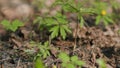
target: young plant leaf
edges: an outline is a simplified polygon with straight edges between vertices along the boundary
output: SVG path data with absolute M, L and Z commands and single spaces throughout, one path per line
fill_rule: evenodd
M 83 27 L 84 25 L 84 20 L 82 16 L 80 19 L 80 26 Z
M 56 20 L 52 18 L 47 18 L 46 20 L 45 18 L 46 25 L 49 26 L 57 25 L 58 24 Z
M 14 33 L 18 28 L 19 26 L 23 26 L 23 23 L 22 22 L 18 20 L 14 20 L 11 25 L 11 28 L 10 28 Z
M 74 64 L 68 63 L 66 66 L 66 68 L 76 68 Z
M 69 33 L 72 33 L 68 26 L 66 25 L 62 25 L 62 29 L 63 27 L 65 31 Z
M 64 28 L 62 27 L 60 27 L 60 34 L 64 40 L 66 37 L 66 33 Z
M 99 14 L 96 18 L 96 20 L 95 24 L 98 25 L 99 24 L 101 20 L 101 16 Z
M 106 16 L 108 17 L 103 18 L 110 23 L 113 23 L 113 21 L 110 17 Z
M 10 22 L 8 20 L 4 20 L 0 23 L 7 29 L 11 28 L 10 27 Z
M 58 36 L 59 30 L 59 26 L 55 26 L 51 28 L 50 31 L 51 33 L 52 31 L 51 36 L 52 39 Z
M 41 57 L 37 56 L 35 60 L 35 65 L 34 63 L 35 67 L 36 68 L 45 68 L 45 67 L 42 60 L 41 61 Z
M 78 61 L 78 57 L 76 56 L 72 56 L 71 59 L 72 62 L 74 62 Z
M 77 60 L 76 62 L 75 60 L 75 64 L 81 67 L 82 66 L 86 63 L 85 62 Z
M 105 26 L 109 25 L 108 24 L 108 21 L 107 20 L 103 20 Z
M 57 56 L 64 62 L 62 63 L 66 63 L 70 61 L 70 60 L 69 56 L 65 53 L 61 53 Z
M 6 20 L 4 20 L 0 23 L 8 30 L 10 30 L 14 32 L 18 29 L 19 26 L 23 26 L 23 23 L 18 20 L 14 20 L 13 22 L 10 22 Z

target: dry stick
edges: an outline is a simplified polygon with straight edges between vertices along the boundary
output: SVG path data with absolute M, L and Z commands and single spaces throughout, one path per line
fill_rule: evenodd
M 74 45 L 75 43 L 74 47 L 73 51 L 74 51 L 77 45 L 77 36 L 79 28 L 79 22 L 78 20 L 77 25 L 75 35 L 75 41 Z M 89 27 L 89 26 L 84 20 L 84 24 L 87 26 L 85 27 Z
M 18 60 L 16 68 L 19 68 L 20 62 L 20 57 L 19 60 Z
M 73 52 L 76 48 L 77 44 L 77 35 L 78 33 L 77 34 L 78 30 L 79 25 L 77 21 L 77 25 L 75 33 L 75 38 L 74 43 L 74 47 Z

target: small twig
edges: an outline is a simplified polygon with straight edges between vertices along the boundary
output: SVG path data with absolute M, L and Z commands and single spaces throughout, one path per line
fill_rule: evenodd
M 77 22 L 77 25 L 75 35 L 74 46 L 73 52 L 76 48 L 77 44 L 77 37 L 79 25 L 78 23 L 80 22 Z
M 18 60 L 16 68 L 19 68 L 20 62 L 21 59 L 19 57 L 19 60 Z

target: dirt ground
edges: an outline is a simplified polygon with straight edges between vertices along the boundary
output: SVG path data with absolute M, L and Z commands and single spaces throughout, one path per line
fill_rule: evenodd
M 96 64 L 96 59 L 100 58 L 104 59 L 107 65 L 107 68 L 118 68 L 120 67 L 119 63 L 120 64 L 119 58 L 120 56 L 120 40 L 119 42 L 120 37 L 118 32 L 117 32 L 120 26 L 119 26 L 115 24 L 115 25 L 110 26 L 104 31 L 98 28 L 94 27 L 89 27 L 79 28 L 77 41 L 76 43 L 76 47 L 77 48 L 73 49 L 75 45 L 75 40 L 74 38 L 70 39 L 68 35 L 68 39 L 64 41 L 62 40 L 52 40 L 50 47 L 50 49 L 51 55 L 47 57 L 44 61 L 48 66 L 48 68 L 52 68 L 52 64 L 56 64 L 58 67 L 59 68 L 59 61 L 56 56 L 59 52 L 57 49 L 58 48 L 66 53 L 71 55 L 75 55 L 79 56 L 80 59 L 86 62 L 86 64 L 82 67 L 85 68 L 94 68 L 98 67 L 97 62 Z M 20 40 L 21 38 L 24 39 L 23 38 L 16 35 L 14 36 L 18 36 L 18 38 L 16 37 L 10 37 L 3 40 L 5 41 L 1 41 L 0 48 L 0 63 L 1 68 L 34 68 L 33 65 L 33 55 L 30 55 L 23 51 L 26 49 L 29 49 L 29 45 L 28 40 Z M 6 38 L 6 35 L 5 36 Z M 10 40 L 7 40 L 8 39 Z

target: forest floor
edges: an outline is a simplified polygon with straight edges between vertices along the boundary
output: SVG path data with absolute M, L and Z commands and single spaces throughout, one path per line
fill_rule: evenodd
M 64 40 L 57 40 L 59 39 L 53 40 L 51 41 L 50 48 L 51 55 L 47 57 L 44 61 L 47 65 L 48 63 L 48 68 L 52 68 L 52 65 L 53 63 L 59 66 L 56 67 L 60 68 L 59 65 L 59 60 L 57 60 L 57 56 L 56 55 L 60 52 L 56 49 L 59 49 L 67 53 L 68 54 L 74 55 L 78 55 L 79 56 L 81 60 L 85 61 L 87 63 L 82 67 L 85 68 L 94 68 L 98 66 L 96 62 L 97 59 L 100 58 L 104 59 L 107 65 L 107 68 L 120 68 L 120 40 L 120 36 L 118 32 L 118 30 L 120 26 L 115 24 L 115 25 L 109 26 L 104 31 L 98 28 L 94 27 L 89 27 L 79 28 L 78 38 L 76 40 L 76 47 L 74 50 L 75 43 L 75 39 L 68 36 L 68 39 L 63 41 Z M 23 39 L 22 37 L 18 36 L 19 34 L 12 37 L 8 37 L 5 39 L 6 35 L 4 38 L 4 41 L 1 41 L 0 46 L 0 63 L 1 68 L 34 68 L 33 65 L 34 64 L 33 61 L 34 54 L 28 54 L 23 50 L 31 49 L 30 45 L 29 40 L 20 40 Z M 38 39 L 37 41 L 39 41 Z
M 30 23 L 33 22 L 33 19 L 28 22 L 27 22 L 26 26 L 22 27 L 15 32 L 12 33 L 8 31 L 8 32 L 5 33 L 7 34 L 1 35 L 0 48 L 0 68 L 34 68 L 34 64 L 33 60 L 35 56 L 37 53 L 38 48 L 31 45 L 34 45 L 32 44 L 31 44 L 31 40 L 40 43 L 38 42 L 44 43 L 42 42 L 48 41 L 50 44 L 50 48 L 49 53 L 50 51 L 50 56 L 46 56 L 48 57 L 45 59 L 43 59 L 45 66 L 46 64 L 48 68 L 54 68 L 53 66 L 54 64 L 57 68 L 61 68 L 61 62 L 58 58 L 57 56 L 60 51 L 60 50 L 72 56 L 72 55 L 76 55 L 80 58 L 79 59 L 85 62 L 85 65 L 81 68 L 99 68 L 99 64 L 95 61 L 100 58 L 104 60 L 106 63 L 107 68 L 120 68 L 120 30 L 120 24 L 119 22 L 105 27 L 102 25 L 95 26 L 91 24 L 87 26 L 77 28 L 72 30 L 72 35 L 70 34 L 68 34 L 66 40 L 63 40 L 60 38 L 59 37 L 51 40 L 49 37 L 50 34 L 45 30 L 43 31 L 45 32 L 41 32 L 37 30 L 35 30 L 37 26 Z M 28 53 L 29 49 L 31 53 L 32 52 L 34 53 L 30 54 Z M 37 51 L 35 52 L 31 51 L 33 50 Z M 31 38 L 31 34 L 33 35 Z M 72 36 L 74 35 L 75 37 Z

